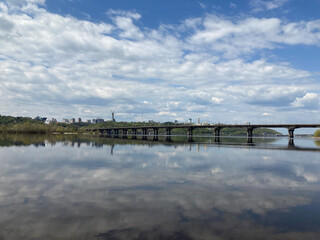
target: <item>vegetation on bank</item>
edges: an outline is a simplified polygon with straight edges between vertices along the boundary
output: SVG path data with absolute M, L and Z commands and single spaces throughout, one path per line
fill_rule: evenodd
M 97 124 L 79 123 L 68 124 L 66 123 L 55 123 L 47 124 L 41 121 L 40 121 L 26 117 L 0 116 L 0 133 L 36 133 L 40 134 L 61 133 L 81 133 L 89 131 L 96 128 L 119 127 L 130 127 L 145 126 L 145 127 L 157 125 L 160 126 L 170 126 L 185 125 L 182 123 L 177 123 L 167 122 L 163 123 L 129 122 L 113 122 L 111 121 Z M 247 134 L 246 129 L 242 128 L 222 128 L 221 131 L 221 136 L 244 136 Z M 253 135 L 258 136 L 269 136 L 282 135 L 277 131 L 270 129 L 262 128 L 258 128 L 253 130 Z M 207 128 L 197 128 L 193 131 L 195 135 L 213 135 L 213 129 Z M 182 135 L 186 134 L 186 129 L 172 129 L 172 135 Z M 159 129 L 159 134 L 165 134 L 165 129 Z
M 319 129 L 315 131 L 314 136 L 315 137 L 320 137 L 320 129 Z
M 71 125 L 59 123 L 55 124 L 45 124 L 44 122 L 36 120 L 26 117 L 22 117 L 2 116 L 0 114 L 0 132 L 3 133 L 37 133 L 39 134 L 61 132 L 59 133 L 68 132 L 77 132 L 81 127 L 74 124 Z

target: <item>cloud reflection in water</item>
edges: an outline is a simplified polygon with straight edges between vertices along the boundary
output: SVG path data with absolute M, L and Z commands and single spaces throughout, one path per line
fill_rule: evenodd
M 320 158 L 318 152 L 283 151 L 239 148 L 216 146 L 198 149 L 192 146 L 190 150 L 188 145 L 166 145 L 126 144 L 120 145 L 100 144 L 98 149 L 90 142 L 78 148 L 65 141 L 39 148 L 35 146 L 19 147 L 0 147 L 0 179 L 1 183 L 0 192 L 0 238 L 7 239 L 190 239 L 314 239 L 320 236 L 319 192 Z M 109 153 L 113 147 L 113 156 Z

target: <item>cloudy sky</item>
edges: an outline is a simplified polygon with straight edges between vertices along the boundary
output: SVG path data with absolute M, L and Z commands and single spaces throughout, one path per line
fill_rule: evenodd
M 199 117 L 201 121 L 235 123 L 247 121 L 255 123 L 296 123 L 309 122 L 320 122 L 320 0 L 284 0 L 254 0 L 246 1 L 232 0 L 134 0 L 0 0 L 0 115 L 56 117 L 59 121 L 63 118 L 80 117 L 87 119 L 99 117 L 107 119 L 111 117 L 111 110 L 116 111 L 116 120 L 122 121 L 173 120 L 185 121 Z

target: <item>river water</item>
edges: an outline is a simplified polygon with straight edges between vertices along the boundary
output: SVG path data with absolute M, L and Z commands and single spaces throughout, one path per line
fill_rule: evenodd
M 248 144 L 246 138 L 219 138 L 220 142 L 215 142 L 214 138 L 204 137 L 189 139 L 182 137 L 174 137 L 170 139 L 130 139 L 82 136 L 52 136 L 0 135 L 0 239 L 8 240 L 78 239 L 76 240 L 105 239 L 115 240 L 122 239 L 187 239 L 269 239 L 320 239 L 320 143 L 311 138 L 296 138 L 294 142 L 289 142 L 287 138 L 254 138 L 252 143 Z

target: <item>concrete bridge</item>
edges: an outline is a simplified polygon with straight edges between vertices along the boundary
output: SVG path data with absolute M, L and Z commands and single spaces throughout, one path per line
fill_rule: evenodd
M 192 124 L 176 125 L 160 126 L 156 125 L 150 126 L 145 126 L 123 127 L 112 127 L 100 128 L 92 129 L 92 131 L 102 133 L 113 134 L 117 136 L 121 132 L 123 136 L 127 136 L 129 130 L 133 137 L 137 136 L 138 130 L 142 130 L 142 136 L 147 136 L 150 131 L 152 132 L 154 136 L 159 136 L 159 129 L 165 129 L 165 136 L 171 136 L 172 129 L 185 129 L 188 137 L 193 137 L 193 131 L 198 128 L 208 128 L 214 130 L 214 137 L 220 137 L 220 133 L 221 129 L 226 128 L 242 128 L 246 129 L 247 133 L 247 138 L 252 140 L 254 129 L 259 128 L 284 128 L 288 130 L 288 135 L 290 139 L 294 139 L 294 133 L 295 129 L 302 128 L 320 128 L 320 123 L 318 124 L 214 124 L 198 125 Z

